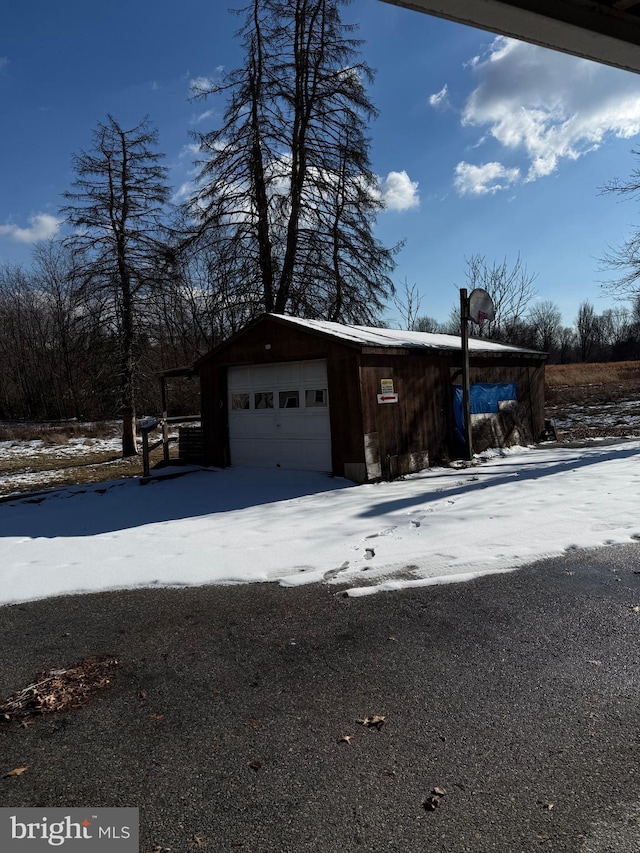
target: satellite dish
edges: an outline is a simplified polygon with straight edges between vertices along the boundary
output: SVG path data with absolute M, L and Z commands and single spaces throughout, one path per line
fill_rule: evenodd
M 469 318 L 480 326 L 487 321 L 491 321 L 495 319 L 495 310 L 492 299 L 487 291 L 476 287 L 469 296 L 468 305 L 468 312 Z

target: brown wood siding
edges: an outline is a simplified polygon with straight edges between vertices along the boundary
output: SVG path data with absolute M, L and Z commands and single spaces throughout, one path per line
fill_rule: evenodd
M 448 361 L 444 361 L 446 373 L 443 369 L 443 359 L 436 354 L 413 354 L 405 350 L 392 354 L 367 354 L 362 356 L 361 371 L 362 392 L 365 434 L 376 434 L 383 478 L 394 474 L 394 459 L 412 454 L 427 454 L 430 464 L 440 461 L 446 449 L 447 413 L 446 387 L 441 379 L 448 371 Z M 384 378 L 393 380 L 394 392 L 398 394 L 398 403 L 377 403 L 377 395 L 381 393 L 381 382 Z
M 428 452 L 429 464 L 435 464 L 459 453 L 461 448 L 455 436 L 451 386 L 453 378 L 461 369 L 461 355 L 456 352 L 425 351 L 415 354 L 405 350 L 375 353 L 370 350 L 362 358 L 361 374 L 365 433 L 375 435 L 383 477 L 393 476 L 393 458 L 407 454 Z M 539 357 L 523 355 L 483 354 L 470 358 L 470 381 L 491 383 L 516 382 L 519 400 L 526 414 L 532 438 L 537 439 L 544 426 L 544 360 Z M 392 379 L 399 403 L 377 404 L 377 395 L 381 391 L 381 379 Z
M 226 374 L 228 367 L 246 364 L 265 364 L 301 360 L 326 359 L 331 426 L 333 474 L 344 476 L 344 463 L 364 463 L 363 434 L 358 375 L 359 349 L 343 345 L 340 341 L 317 335 L 267 317 L 203 359 L 199 366 L 201 386 L 202 412 L 206 463 L 219 466 L 229 465 L 228 413 L 227 409 Z

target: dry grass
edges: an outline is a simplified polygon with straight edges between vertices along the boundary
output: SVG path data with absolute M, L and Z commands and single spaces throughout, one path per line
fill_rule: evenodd
M 119 433 L 119 424 L 113 421 L 105 422 L 66 422 L 0 422 L 0 441 L 30 441 L 42 439 L 46 444 L 61 444 L 72 438 L 110 438 Z
M 606 437 L 635 437 L 640 435 L 640 362 L 618 362 L 614 363 L 594 363 L 546 366 L 546 415 L 557 423 L 560 441 L 583 441 Z
M 546 399 L 549 404 L 560 404 L 610 402 L 640 397 L 640 362 L 587 363 L 560 365 L 548 365 L 545 370 L 546 392 Z
M 548 387 L 566 386 L 571 387 L 578 385 L 597 384 L 615 384 L 627 382 L 633 382 L 640 383 L 640 362 L 635 361 L 627 362 L 593 363 L 560 364 L 546 366 L 546 382 Z

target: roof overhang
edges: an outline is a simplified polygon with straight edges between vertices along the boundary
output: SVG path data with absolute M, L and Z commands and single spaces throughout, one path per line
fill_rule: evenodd
M 185 377 L 189 377 L 197 375 L 197 372 L 194 367 L 190 365 L 191 366 L 184 366 L 166 369 L 156 374 L 162 379 L 176 378 Z
M 389 3 L 529 42 L 634 72 L 640 74 L 640 0 L 383 0 Z

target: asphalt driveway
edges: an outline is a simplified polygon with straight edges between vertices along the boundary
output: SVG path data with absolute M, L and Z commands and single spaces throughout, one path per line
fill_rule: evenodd
M 147 590 L 58 598 L 0 609 L 0 700 L 31 682 L 38 671 L 69 666 L 89 656 L 115 656 L 119 662 L 110 686 L 78 710 L 38 717 L 25 727 L 14 721 L 0 723 L 0 777 L 15 767 L 28 767 L 22 775 L 0 778 L 0 806 L 139 806 L 142 851 L 238 851 L 242 853 L 380 851 L 469 853 L 535 851 L 638 852 L 640 842 L 640 611 L 640 545 L 588 551 L 469 583 L 348 599 L 327 585 L 287 589 L 268 584 L 173 590 Z M 446 792 L 433 812 L 422 805 L 436 787 Z M 375 715 L 386 718 L 378 727 L 356 722 Z

